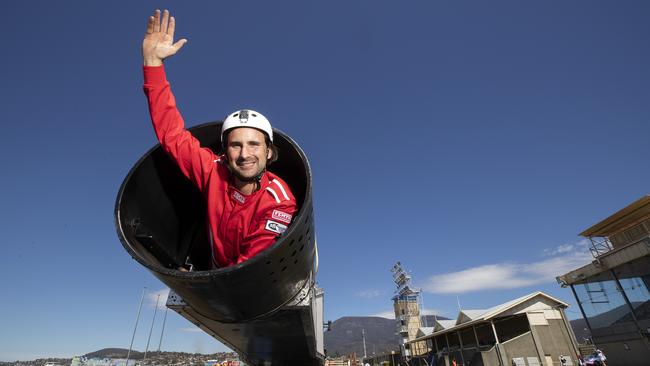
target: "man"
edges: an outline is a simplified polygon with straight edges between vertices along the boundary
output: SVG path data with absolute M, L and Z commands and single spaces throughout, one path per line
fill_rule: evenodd
M 598 349 L 596 349 L 595 352 L 599 361 L 600 361 L 603 366 L 606 366 L 606 359 L 607 359 L 602 350 Z
M 202 192 L 207 202 L 207 217 L 211 240 L 213 268 L 225 267 L 244 262 L 272 245 L 278 236 L 287 228 L 296 210 L 295 198 L 284 181 L 266 170 L 266 166 L 277 159 L 277 150 L 273 144 L 273 132 L 269 121 L 260 113 L 250 110 L 240 110 L 228 115 L 223 124 L 221 135 L 224 155 L 216 156 L 210 149 L 201 147 L 198 141 L 184 128 L 184 123 L 176 104 L 164 71 L 163 60 L 178 52 L 188 40 L 182 39 L 174 43 L 175 20 L 166 9 L 162 14 L 157 10 L 148 20 L 147 29 L 142 45 L 144 78 L 144 90 L 147 97 L 154 130 L 163 148 L 176 162 L 181 170 Z

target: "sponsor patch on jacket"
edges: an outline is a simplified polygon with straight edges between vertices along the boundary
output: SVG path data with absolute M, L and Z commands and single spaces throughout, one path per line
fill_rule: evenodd
M 232 197 L 237 201 L 243 204 L 244 203 L 246 199 L 242 194 L 237 191 L 234 191 Z
M 278 210 L 273 210 L 272 214 L 272 218 L 286 223 L 291 223 L 292 217 L 293 216 L 289 214 Z
M 276 233 L 281 234 L 287 229 L 287 226 L 283 224 L 271 220 L 267 220 L 265 227 L 265 229 Z

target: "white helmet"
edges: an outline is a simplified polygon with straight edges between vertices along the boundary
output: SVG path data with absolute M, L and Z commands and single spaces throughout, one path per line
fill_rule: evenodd
M 234 112 L 227 116 L 223 123 L 221 133 L 221 140 L 222 144 L 225 143 L 224 138 L 224 133 L 234 128 L 243 127 L 255 128 L 267 134 L 272 144 L 273 142 L 273 133 L 271 125 L 267 118 L 260 113 L 253 110 L 242 109 Z

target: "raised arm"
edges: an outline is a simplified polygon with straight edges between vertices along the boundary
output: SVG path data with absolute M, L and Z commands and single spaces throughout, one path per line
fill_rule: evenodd
M 202 190 L 205 188 L 209 174 L 215 166 L 214 162 L 216 158 L 210 149 L 200 147 L 199 141 L 190 134 L 185 128 L 183 119 L 178 109 L 162 64 L 164 59 L 175 54 L 186 42 L 185 38 L 173 43 L 175 21 L 166 9 L 162 14 L 157 9 L 153 16 L 149 17 L 146 33 L 142 45 L 144 80 L 144 91 L 147 96 L 151 118 L 156 135 L 163 148 L 176 162 L 182 172 Z
M 154 14 L 150 16 L 147 23 L 147 27 L 142 46 L 143 62 L 145 66 L 160 66 L 166 58 L 172 56 L 178 52 L 187 41 L 187 39 L 181 39 L 174 43 L 175 17 L 170 17 L 168 9 L 163 11 L 161 19 L 161 14 L 160 10 L 155 10 Z

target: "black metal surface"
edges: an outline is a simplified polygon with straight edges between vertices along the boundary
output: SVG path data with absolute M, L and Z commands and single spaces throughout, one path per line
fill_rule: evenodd
M 297 307 L 285 307 L 271 316 L 244 323 L 220 323 L 203 317 L 191 308 L 186 308 L 178 310 L 184 317 L 200 326 L 203 330 L 221 340 L 230 347 L 239 351 L 242 358 L 248 365 L 266 365 L 281 366 L 285 365 L 318 366 L 323 365 L 323 358 L 315 353 L 314 336 L 314 330 L 311 321 L 311 308 L 307 305 Z
M 202 317 L 223 323 L 241 323 L 272 314 L 295 297 L 308 281 L 314 268 L 315 240 L 311 191 L 311 171 L 305 155 L 296 143 L 279 130 L 274 130 L 275 145 L 280 149 L 279 160 L 268 168 L 284 179 L 292 190 L 300 209 L 290 226 L 274 245 L 257 256 L 241 264 L 216 270 L 205 270 L 211 256 L 205 223 L 205 205 L 203 197 L 190 181 L 183 176 L 176 165 L 158 145 L 145 154 L 135 165 L 126 177 L 118 194 L 115 211 L 117 232 L 124 247 L 131 256 L 177 293 Z M 221 122 L 213 122 L 191 128 L 191 132 L 206 146 L 218 152 Z M 185 262 L 188 256 L 199 271 L 182 272 L 175 269 Z

